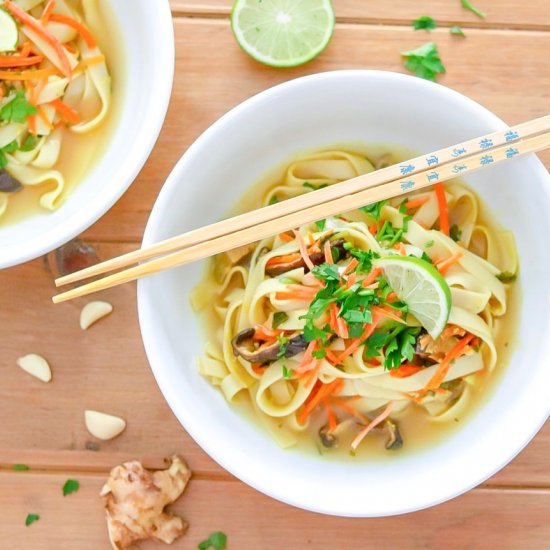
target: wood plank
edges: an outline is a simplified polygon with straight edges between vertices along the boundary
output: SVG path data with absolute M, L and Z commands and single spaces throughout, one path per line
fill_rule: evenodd
M 441 25 L 459 24 L 466 27 L 519 28 L 546 29 L 550 28 L 550 3 L 546 0 L 529 0 L 520 3 L 515 0 L 477 0 L 472 3 L 488 14 L 487 19 L 481 19 L 469 11 L 461 7 L 459 0 L 426 0 L 418 2 L 407 0 L 372 0 L 368 2 L 353 0 L 334 0 L 333 3 L 338 20 L 342 21 L 395 23 L 407 25 L 421 15 L 430 15 Z M 170 0 L 174 14 L 213 16 L 229 15 L 233 2 L 231 0 Z
M 365 68 L 406 72 L 402 66 L 399 52 L 419 45 L 427 39 L 424 34 L 411 34 L 408 29 L 397 27 L 340 24 L 328 49 L 316 60 L 301 68 L 286 70 L 273 69 L 260 65 L 243 53 L 234 40 L 226 21 L 177 18 L 175 22 L 177 45 L 177 62 L 173 97 L 165 125 L 152 156 L 131 188 L 106 216 L 86 233 L 87 238 L 94 240 L 140 241 L 147 217 L 164 179 L 181 154 L 210 124 L 238 103 L 272 85 L 307 74 L 343 68 Z M 511 124 L 549 112 L 550 82 L 547 54 L 550 50 L 550 33 L 470 30 L 468 40 L 457 40 L 441 29 L 431 34 L 437 41 L 448 72 L 439 82 L 470 96 L 486 106 Z M 491 62 L 477 62 L 483 52 L 488 52 Z M 540 155 L 550 167 L 550 151 Z M 216 44 L 216 55 L 212 55 L 212 44 Z
M 213 531 L 221 530 L 228 535 L 228 548 L 251 550 L 273 548 L 331 550 L 338 548 L 355 548 L 424 550 L 437 549 L 460 550 L 467 547 L 479 548 L 537 550 L 545 546 L 550 536 L 550 525 L 547 520 L 550 507 L 550 492 L 545 490 L 476 490 L 435 508 L 391 518 L 359 519 L 328 517 L 292 508 L 258 493 L 242 484 L 228 481 L 208 482 L 194 479 L 172 510 L 188 520 L 190 525 L 188 533 L 171 547 L 178 549 L 197 548 L 197 544 Z M 10 540 L 10 550 L 48 550 L 65 547 L 69 540 L 72 548 L 85 548 L 100 550 L 109 548 L 102 506 L 98 494 L 106 477 L 94 475 L 79 475 L 80 490 L 63 498 L 61 488 L 67 477 L 59 474 L 41 475 L 29 473 L 2 473 L 0 477 L 0 507 L 3 516 L 0 522 L 0 540 Z M 23 524 L 28 513 L 40 514 L 40 520 L 28 527 Z M 159 548 L 158 544 L 147 542 L 139 545 L 142 550 Z M 239 505 L 227 506 L 231 502 Z
M 0 444 L 0 470 L 16 463 L 24 463 L 38 470 L 77 472 L 107 472 L 116 464 L 129 459 L 139 458 L 150 467 L 161 467 L 164 458 L 176 452 L 185 456 L 197 476 L 209 479 L 227 479 L 232 478 L 203 452 L 177 422 L 156 385 L 143 350 L 135 310 L 135 287 L 130 285 L 109 290 L 99 296 L 114 304 L 114 313 L 84 333 L 78 326 L 79 310 L 86 299 L 54 306 L 49 302 L 54 289 L 51 276 L 41 259 L 0 272 L 0 288 L 9 289 L 9 293 L 4 293 L 1 321 L 2 333 L 2 383 L 0 387 L 0 418 L 6 419 Z M 514 462 L 487 482 L 488 486 L 550 486 L 550 472 L 547 461 L 550 450 L 550 422 Z M 109 442 L 99 442 L 90 436 L 84 427 L 83 412 L 87 407 L 123 416 L 129 422 L 126 431 L 119 437 Z M 53 382 L 46 385 L 20 370 L 16 365 L 17 357 L 32 352 L 43 354 L 50 362 L 53 370 Z M 110 257 L 130 250 L 129 244 L 94 243 L 101 257 Z

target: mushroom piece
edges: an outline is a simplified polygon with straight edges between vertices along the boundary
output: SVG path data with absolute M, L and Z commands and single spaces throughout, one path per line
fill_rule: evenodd
M 110 541 L 116 550 L 128 549 L 135 541 L 148 538 L 154 538 L 169 544 L 186 531 L 189 525 L 183 519 L 163 510 L 166 506 L 172 503 L 183 493 L 192 473 L 180 457 L 172 456 L 168 469 L 152 472 L 145 469 L 139 461 L 127 462 L 112 469 L 109 478 L 100 493 L 105 507 Z
M 6 170 L 2 169 L 0 171 L 0 192 L 7 193 L 14 193 L 20 191 L 23 187 L 20 181 L 15 178 L 9 174 Z
M 320 428 L 319 433 L 320 440 L 324 447 L 328 448 L 332 448 L 338 445 L 338 438 L 334 434 L 330 432 L 328 425 L 325 425 Z
M 397 423 L 387 418 L 383 427 L 384 431 L 388 434 L 388 438 L 384 447 L 388 450 L 395 450 L 400 449 L 403 445 L 403 440 L 398 427 Z
M 233 338 L 232 345 L 235 356 L 239 356 L 252 363 L 264 363 L 274 361 L 281 357 L 282 348 L 279 342 L 266 346 L 261 346 L 257 347 L 253 341 L 255 331 L 254 327 L 242 331 Z M 288 358 L 292 357 L 303 351 L 307 348 L 308 344 L 302 333 L 291 337 L 285 345 L 283 357 Z
M 302 267 L 307 271 L 309 270 L 305 264 L 304 260 L 301 256 L 292 262 L 275 265 L 271 267 L 266 267 L 266 274 L 272 277 L 274 277 Z M 343 247 L 346 241 L 343 239 L 337 239 L 331 243 L 331 247 L 337 249 L 340 257 L 344 257 L 347 253 L 347 250 Z M 314 265 L 319 265 L 325 262 L 325 255 L 323 251 L 313 253 L 309 257 Z

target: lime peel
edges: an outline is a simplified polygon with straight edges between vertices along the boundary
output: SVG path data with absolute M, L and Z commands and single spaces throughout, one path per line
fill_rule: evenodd
M 306 63 L 323 51 L 330 41 L 333 33 L 335 21 L 334 11 L 330 0 L 274 0 L 267 1 L 257 0 L 235 0 L 231 15 L 231 24 L 234 35 L 241 48 L 260 63 L 275 67 L 294 67 Z
M 389 256 L 373 261 L 374 265 L 382 269 L 389 284 L 400 300 L 408 306 L 409 312 L 417 318 L 433 339 L 437 338 L 446 326 L 450 313 L 452 300 L 449 286 L 443 277 L 433 265 L 417 257 L 401 256 Z

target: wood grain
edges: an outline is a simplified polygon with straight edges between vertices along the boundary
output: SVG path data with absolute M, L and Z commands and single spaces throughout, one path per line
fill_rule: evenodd
M 432 549 L 494 548 L 498 550 L 537 549 L 548 546 L 550 502 L 550 424 L 546 424 L 530 445 L 507 467 L 477 489 L 437 508 L 395 518 L 364 520 L 329 518 L 291 508 L 253 491 L 222 470 L 186 435 L 160 394 L 145 358 L 137 323 L 134 285 L 106 291 L 102 296 L 114 304 L 114 313 L 84 333 L 77 325 L 81 302 L 52 306 L 53 278 L 40 259 L 0 273 L 0 331 L 2 379 L 0 386 L 0 417 L 2 424 L 0 450 L 0 548 L 41 550 L 62 548 L 100 550 L 109 547 L 98 492 L 110 468 L 123 460 L 139 458 L 149 467 L 162 467 L 163 458 L 177 451 L 186 457 L 195 475 L 187 493 L 174 508 L 191 522 L 189 534 L 174 546 L 189 550 L 212 531 L 221 529 L 229 534 L 230 548 L 242 550 L 315 548 Z M 475 0 L 491 14 L 485 22 L 460 8 L 458 0 L 395 1 L 377 0 L 334 0 L 339 20 L 333 42 L 317 60 L 301 68 L 283 71 L 262 67 L 246 56 L 234 42 L 227 19 L 230 0 L 173 0 L 177 46 L 177 69 L 171 106 L 160 140 L 134 185 L 106 216 L 86 232 L 83 238 L 94 243 L 103 259 L 131 250 L 140 240 L 148 215 L 161 186 L 177 159 L 205 128 L 233 106 L 265 88 L 304 74 L 346 68 L 368 68 L 403 71 L 399 52 L 435 38 L 449 72 L 439 81 L 479 101 L 511 124 L 548 113 L 550 105 L 550 73 L 547 66 L 550 41 L 550 1 L 536 0 L 520 3 L 513 0 Z M 126 417 L 129 426 L 122 436 L 110 442 L 97 442 L 84 430 L 83 409 L 94 408 Z M 45 386 L 16 367 L 17 356 L 31 352 L 41 353 L 52 363 L 54 382 Z M 407 22 L 425 12 L 446 25 L 462 21 L 468 28 L 468 39 L 456 39 L 444 27 L 429 34 L 411 31 Z M 80 479 L 81 491 L 64 498 L 60 488 L 68 477 Z M 31 472 L 13 474 L 8 468 L 16 462 L 31 465 Z M 40 513 L 41 520 L 26 529 L 23 522 L 28 512 Z M 540 156 L 550 168 L 550 153 Z M 139 548 L 152 549 L 159 545 L 143 544 Z
M 336 17 L 340 21 L 388 23 L 408 25 L 415 19 L 422 15 L 430 15 L 441 25 L 450 25 L 459 24 L 465 27 L 538 29 L 550 29 L 550 3 L 546 0 L 530 0 L 527 4 L 513 0 L 476 0 L 473 4 L 487 13 L 487 19 L 481 19 L 468 10 L 462 8 L 459 0 L 425 0 L 413 2 L 409 0 L 333 0 Z M 169 0 L 174 13 L 181 15 L 197 15 L 210 16 L 229 15 L 233 3 L 231 0 Z

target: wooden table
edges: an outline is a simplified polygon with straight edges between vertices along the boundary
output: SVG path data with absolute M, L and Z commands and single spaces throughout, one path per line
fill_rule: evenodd
M 174 508 L 192 525 L 187 535 L 173 546 L 189 550 L 215 529 L 227 532 L 230 549 L 246 549 L 449 548 L 537 549 L 550 547 L 550 424 L 545 427 L 517 459 L 483 485 L 450 502 L 428 510 L 395 518 L 355 520 L 320 516 L 286 506 L 252 490 L 221 469 L 190 438 L 175 419 L 155 384 L 143 351 L 136 316 L 135 288 L 129 285 L 103 294 L 116 307 L 112 316 L 85 333 L 78 328 L 79 304 L 51 305 L 52 279 L 40 259 L 0 273 L 0 328 L 2 380 L 0 387 L 0 547 L 14 549 L 108 549 L 109 545 L 98 492 L 110 468 L 124 460 L 138 458 L 150 467 L 162 467 L 163 458 L 177 451 L 187 459 L 195 475 L 187 491 Z M 305 74 L 342 68 L 366 68 L 403 71 L 399 52 L 435 39 L 449 73 L 439 81 L 474 98 L 511 124 L 550 112 L 550 2 L 546 0 L 475 0 L 490 15 L 485 21 L 462 9 L 458 0 L 391 0 L 333 0 L 339 21 L 332 43 L 318 59 L 302 68 L 282 71 L 261 66 L 243 54 L 233 39 L 228 22 L 230 0 L 172 0 L 177 46 L 176 76 L 171 106 L 158 145 L 133 186 L 108 214 L 81 237 L 94 244 L 105 258 L 136 247 L 157 194 L 175 161 L 208 125 L 240 101 L 274 84 Z M 129 421 L 124 435 L 101 445 L 98 451 L 88 450 L 91 438 L 84 427 L 83 410 L 88 407 L 121 415 Z M 18 356 L 32 352 L 43 354 L 53 365 L 54 381 L 46 386 L 14 366 Z M 429 34 L 412 31 L 410 21 L 425 13 L 436 18 L 440 26 Z M 68 477 L 80 480 L 79 492 L 63 498 L 61 488 Z M 450 36 L 448 27 L 457 23 L 465 27 L 466 39 Z M 41 520 L 27 528 L 23 523 L 28 512 L 41 514 Z M 12 463 L 26 463 L 30 472 L 11 472 Z M 550 168 L 550 152 L 540 156 Z M 140 548 L 154 548 L 149 542 Z

